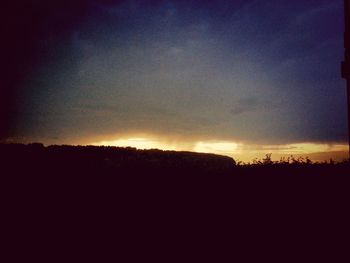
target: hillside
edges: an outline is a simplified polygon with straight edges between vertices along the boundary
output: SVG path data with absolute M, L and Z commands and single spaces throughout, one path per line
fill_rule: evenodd
M 230 176 L 241 175 L 258 176 L 263 175 L 267 176 L 272 175 L 345 175 L 350 171 L 348 162 L 336 163 L 313 163 L 309 160 L 299 159 L 291 159 L 273 163 L 268 157 L 262 160 L 257 160 L 251 164 L 236 164 L 235 160 L 229 157 L 212 154 L 155 150 L 140 150 L 129 147 L 124 148 L 118 147 L 96 146 L 71 146 L 65 145 L 59 146 L 55 145 L 46 147 L 38 143 L 28 145 L 20 144 L 0 144 L 0 151 L 2 167 L 9 174 L 53 175 L 54 174 L 62 176 L 69 175 L 79 176 L 96 175 L 124 175 L 135 175 L 139 176 L 162 175 L 191 176 L 204 175 L 223 175 Z
M 73 172 L 77 175 L 85 173 L 92 174 L 96 173 L 130 174 L 152 172 L 154 173 L 163 172 L 175 173 L 189 171 L 203 173 L 221 173 L 229 171 L 235 166 L 235 161 L 229 157 L 210 154 L 187 152 L 165 151 L 155 149 L 149 150 L 139 150 L 129 147 L 124 148 L 118 147 L 92 146 L 69 146 L 65 145 L 59 146 L 55 145 L 46 147 L 38 143 L 28 145 L 18 144 L 4 144 L 0 145 L 0 153 L 2 157 L 2 162 L 13 172 L 21 172 L 22 169 L 26 171 L 31 170 L 41 173 L 46 172 L 50 173 L 62 172 L 66 173 Z

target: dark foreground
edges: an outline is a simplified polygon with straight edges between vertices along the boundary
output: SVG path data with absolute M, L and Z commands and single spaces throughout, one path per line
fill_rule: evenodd
M 97 146 L 51 146 L 45 147 L 41 144 L 36 143 L 27 145 L 19 144 L 0 144 L 0 150 L 2 175 L 11 176 L 45 176 L 49 177 L 58 176 L 80 177 L 93 176 L 97 178 L 107 177 L 141 177 L 150 178 L 154 176 L 161 176 L 165 178 L 173 176 L 189 178 L 200 176 L 223 176 L 232 178 L 243 175 L 247 177 L 262 176 L 265 181 L 271 176 L 277 176 L 276 180 L 289 176 L 302 176 L 305 180 L 312 176 L 331 176 L 335 178 L 350 174 L 350 166 L 348 160 L 341 163 L 313 163 L 308 160 L 298 160 L 273 162 L 269 159 L 258 160 L 251 164 L 237 165 L 233 158 L 211 154 L 155 150 L 139 150 L 129 147 L 125 148 Z
M 121 261 L 120 255 L 125 254 L 128 258 L 127 262 L 134 262 L 138 258 L 182 261 L 186 258 L 194 261 L 200 257 L 215 262 L 223 261 L 221 255 L 227 255 L 239 262 L 315 262 L 318 258 L 330 262 L 349 262 L 350 232 L 349 222 L 350 192 L 350 175 L 348 163 L 334 164 L 311 164 L 306 162 L 282 163 L 274 164 L 266 160 L 254 165 L 237 166 L 232 158 L 208 154 L 166 152 L 157 150 L 141 151 L 130 148 L 55 146 L 45 147 L 39 144 L 27 145 L 0 145 L 1 173 L 2 216 L 4 229 L 9 231 L 9 235 L 3 234 L 7 245 L 15 245 L 13 250 L 9 250 L 13 260 L 8 262 L 19 262 L 18 257 L 24 254 L 27 259 L 47 253 L 46 262 L 51 261 L 52 256 L 62 260 L 67 259 L 62 252 L 67 249 L 77 253 L 76 261 L 83 254 L 102 262 L 104 253 L 95 255 L 96 243 L 103 243 L 103 249 L 115 251 L 116 260 Z M 95 244 L 93 249 L 85 249 L 91 243 Z
M 115 189 L 121 187 L 120 191 L 124 190 L 122 186 L 130 183 L 134 188 L 141 187 L 137 191 L 141 192 L 150 189 L 157 191 L 168 191 L 188 188 L 189 191 L 201 191 L 211 193 L 218 192 L 239 193 L 247 190 L 254 194 L 261 193 L 268 196 L 270 192 L 293 193 L 298 189 L 306 192 L 319 191 L 323 194 L 337 194 L 342 193 L 342 189 L 348 193 L 350 178 L 350 169 L 349 162 L 335 163 L 313 163 L 303 160 L 272 162 L 269 158 L 247 165 L 237 165 L 233 159 L 229 157 L 210 154 L 154 150 L 138 150 L 134 148 L 129 148 L 86 146 L 51 146 L 45 147 L 41 144 L 0 144 L 1 168 L 1 179 L 31 185 L 45 189 L 48 184 L 52 187 L 79 185 L 92 184 L 94 191 L 99 191 L 98 187 Z
M 250 165 L 237 165 L 232 158 L 210 154 L 154 150 L 139 150 L 132 148 L 102 147 L 88 146 L 53 146 L 45 147 L 40 144 L 23 145 L 19 144 L 1 144 L 0 149 L 1 180 L 11 182 L 18 188 L 23 187 L 22 192 L 34 190 L 47 192 L 63 189 L 74 192 L 85 191 L 95 193 L 102 192 L 120 193 L 126 191 L 142 194 L 147 197 L 155 193 L 162 195 L 176 195 L 183 192 L 211 195 L 219 195 L 223 194 L 234 195 L 249 195 L 245 198 L 276 196 L 285 196 L 293 198 L 302 198 L 304 194 L 309 195 L 333 196 L 344 195 L 344 199 L 350 195 L 350 175 L 349 162 L 337 163 L 312 163 L 305 161 L 280 162 L 275 163 L 268 159 L 263 160 Z

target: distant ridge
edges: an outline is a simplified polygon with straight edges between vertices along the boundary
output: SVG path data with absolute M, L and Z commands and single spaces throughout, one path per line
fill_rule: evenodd
M 0 150 L 1 156 L 5 156 L 6 162 L 8 165 L 12 163 L 15 170 L 17 162 L 34 169 L 44 167 L 48 170 L 53 167 L 59 170 L 61 169 L 82 172 L 93 172 L 122 173 L 124 174 L 148 171 L 156 172 L 165 171 L 172 173 L 183 171 L 197 171 L 203 173 L 220 173 L 231 169 L 237 164 L 233 158 L 209 153 L 201 153 L 182 151 L 165 151 L 157 149 L 139 150 L 135 148 L 129 147 L 99 146 L 83 146 L 55 145 L 45 146 L 40 143 L 34 143 L 30 144 L 0 144 Z
M 70 175 L 76 176 L 99 175 L 135 175 L 139 176 L 152 175 L 173 175 L 177 176 L 200 175 L 234 175 L 265 176 L 274 175 L 278 176 L 287 175 L 331 175 L 350 174 L 349 162 L 345 161 L 338 163 L 331 161 L 327 162 L 315 163 L 308 159 L 295 157 L 289 158 L 277 162 L 271 161 L 271 155 L 266 155 L 265 159 L 255 161 L 249 164 L 237 163 L 233 158 L 209 153 L 202 153 L 182 151 L 165 151 L 156 149 L 140 150 L 130 147 L 98 146 L 85 146 L 55 145 L 45 146 L 39 142 L 30 144 L 0 144 L 0 152 L 2 169 L 9 174 L 22 175 L 26 174 L 53 175 L 63 176 Z

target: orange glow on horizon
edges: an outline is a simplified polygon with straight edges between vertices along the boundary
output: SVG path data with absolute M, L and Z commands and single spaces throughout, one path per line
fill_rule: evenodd
M 133 147 L 139 149 L 157 149 L 164 150 L 187 151 L 210 153 L 229 156 L 237 160 L 248 162 L 256 158 L 263 158 L 266 154 L 271 153 L 273 160 L 278 160 L 282 157 L 287 157 L 292 155 L 296 157 L 303 156 L 315 161 L 322 161 L 332 159 L 337 161 L 341 161 L 347 158 L 348 146 L 347 144 L 335 144 L 313 143 L 302 143 L 278 145 L 269 145 L 247 144 L 230 141 L 213 140 L 188 142 L 182 143 L 182 142 L 159 139 L 154 137 L 140 136 L 129 136 L 131 137 L 121 138 L 113 140 L 106 140 L 90 143 L 90 145 L 128 147 Z
M 181 150 L 181 149 L 172 144 L 163 143 L 157 140 L 149 138 L 137 137 L 131 137 L 131 138 L 112 140 L 110 140 L 92 143 L 92 145 L 105 145 L 123 147 L 133 147 L 139 149 L 151 149 L 172 150 Z

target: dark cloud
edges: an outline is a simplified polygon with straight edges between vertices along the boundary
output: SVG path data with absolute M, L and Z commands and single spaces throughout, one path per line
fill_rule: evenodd
M 259 111 L 266 111 L 279 108 L 278 107 L 278 102 L 274 101 L 265 100 L 265 98 L 261 99 L 257 97 L 247 97 L 240 99 L 233 104 L 235 104 L 231 111 L 231 112 L 234 116 L 243 114 L 244 113 L 254 112 Z
M 0 138 L 8 136 L 16 121 L 16 117 L 18 113 L 16 101 L 18 94 L 21 90 L 19 88 L 32 72 L 32 70 L 43 62 L 49 54 L 48 53 L 53 51 L 51 46 L 47 46 L 48 43 L 64 39 L 85 20 L 97 4 L 112 5 L 117 5 L 120 1 L 74 0 L 76 1 L 56 0 L 47 1 L 43 0 L 14 0 L 8 1 L 1 2 L 0 20 L 1 24 L 2 40 L 0 45 L 1 55 L 1 60 L 0 69 L 2 73 L 1 85 L 0 108 L 0 120 L 2 124 L 0 128 Z
M 339 65 L 343 55 L 342 30 L 342 1 L 257 1 L 90 1 L 24 1 L 13 1 L 8 8 L 6 17 L 8 38 L 5 42 L 7 52 L 3 63 L 6 75 L 1 107 L 4 118 L 13 120 L 19 130 L 29 137 L 34 134 L 49 138 L 53 131 L 60 132 L 60 137 L 91 136 L 103 133 L 110 134 L 122 130 L 142 130 L 164 134 L 175 132 L 184 136 L 213 137 L 229 139 L 276 142 L 321 141 L 346 141 L 346 107 L 344 82 L 340 79 Z

